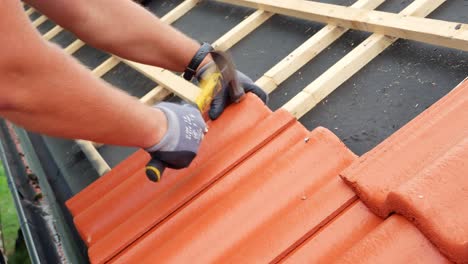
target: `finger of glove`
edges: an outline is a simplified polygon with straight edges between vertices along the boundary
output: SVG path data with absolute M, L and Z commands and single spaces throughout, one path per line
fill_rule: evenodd
M 243 73 L 239 71 L 237 71 L 237 76 L 240 84 L 244 87 L 244 90 L 247 94 L 247 92 L 251 92 L 255 94 L 265 103 L 267 103 L 268 99 L 268 95 L 259 87 L 252 81 L 252 79 Z
M 269 100 L 267 93 L 260 88 L 260 87 L 256 85 L 252 82 L 249 82 L 245 83 L 241 83 L 242 87 L 243 85 L 244 90 L 247 94 L 249 92 L 253 93 L 261 99 L 265 104 L 268 103 L 268 98 Z
M 224 87 L 221 92 L 218 93 L 212 101 L 211 104 L 208 114 L 211 120 L 216 120 L 222 113 L 226 107 L 230 104 L 228 88 Z

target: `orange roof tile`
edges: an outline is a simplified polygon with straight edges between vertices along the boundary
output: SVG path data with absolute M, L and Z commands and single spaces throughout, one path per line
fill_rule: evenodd
M 195 258 L 201 263 L 221 262 L 226 259 L 235 262 L 246 259 L 254 263 L 266 263 L 280 257 L 311 232 L 315 231 L 356 198 L 354 193 L 337 177 L 338 173 L 354 159 L 354 155 L 348 151 L 334 135 L 324 129 L 318 129 L 309 134 L 310 141 L 305 144 L 303 135 L 298 131 L 304 129 L 298 125 L 287 130 L 253 156 L 230 172 L 200 197 L 191 203 L 168 221 L 150 232 L 117 258 L 115 263 L 144 263 L 156 258 L 173 263 L 186 263 Z M 278 153 L 284 153 L 280 159 L 275 157 Z M 328 159 L 321 157 L 334 157 Z M 276 158 L 276 162 L 270 162 Z
M 354 188 L 364 202 L 377 214 L 383 217 L 387 216 L 392 212 L 400 213 L 415 223 L 421 230 L 439 249 L 453 260 L 468 263 L 468 207 L 466 203 L 468 199 L 468 180 L 466 176 L 468 171 L 468 81 L 465 82 L 374 149 L 362 157 L 342 173 L 343 178 Z
M 273 113 L 254 96 L 248 95 L 245 100 L 228 108 L 219 120 L 209 123 L 210 131 L 203 142 L 198 156 L 189 168 L 182 170 L 166 170 L 161 183 L 153 183 L 146 178 L 143 168 L 150 156 L 143 151 L 138 151 L 107 174 L 68 201 L 67 205 L 73 215 L 77 229 L 89 247 L 89 256 L 92 263 L 154 263 L 156 259 L 163 263 L 218 262 L 264 263 L 268 262 L 305 263 L 396 263 L 400 262 L 433 263 L 449 262 L 429 241 L 449 246 L 447 254 L 464 248 L 459 246 L 466 234 L 463 224 L 468 214 L 460 201 L 466 198 L 466 181 L 463 173 L 467 171 L 466 115 L 460 115 L 467 107 L 466 87 L 453 92 L 370 153 L 359 159 L 331 132 L 323 128 L 308 131 L 289 114 L 281 110 Z M 370 211 L 338 175 L 341 175 L 356 189 L 360 197 L 383 217 L 395 210 L 415 218 L 422 231 L 400 216 L 393 215 L 384 220 Z M 457 251 L 458 261 L 464 253 Z M 458 115 L 457 122 L 453 122 L 453 115 Z M 452 228 L 457 228 L 459 234 L 455 235 Z M 459 219 L 445 218 L 456 215 Z
M 193 170 L 189 169 L 184 173 L 178 175 L 178 181 L 175 185 L 165 189 L 165 192 L 154 195 L 152 200 L 127 217 L 126 221 L 120 225 L 118 229 L 114 229 L 103 240 L 98 242 L 95 246 L 90 248 L 90 257 L 101 254 L 112 249 L 116 253 L 121 250 L 122 245 L 127 245 L 142 235 L 154 226 L 167 219 L 170 215 L 179 210 L 202 193 L 221 177 L 222 177 L 232 168 L 246 158 L 249 153 L 260 147 L 274 134 L 282 129 L 292 120 L 290 116 L 285 116 L 283 111 L 263 120 L 255 127 L 251 129 L 251 133 L 246 133 L 236 141 L 222 149 L 220 149 L 216 155 L 212 155 L 205 165 L 201 164 Z M 149 182 L 141 169 L 135 173 L 139 175 L 142 184 Z M 288 139 L 290 141 L 298 137 L 292 133 Z M 129 194 L 126 197 L 132 197 L 132 195 L 139 195 L 138 192 Z M 165 174 L 166 179 L 174 175 Z M 261 131 L 269 131 L 268 134 Z M 153 188 L 157 188 L 153 182 Z M 206 142 L 209 142 L 207 137 Z
M 132 262 L 158 254 L 168 254 L 166 259 L 175 258 L 188 260 L 208 245 L 212 246 L 209 253 L 202 256 L 207 259 L 226 258 L 234 259 L 239 251 L 271 261 L 293 249 L 293 245 L 324 224 L 356 198 L 353 192 L 339 179 L 338 174 L 356 158 L 331 132 L 322 128 L 309 132 L 285 111 L 270 112 L 255 96 L 249 96 L 242 102 L 227 109 L 220 119 L 209 124 L 210 129 L 200 149 L 200 154 L 189 169 L 176 171 L 166 170 L 163 181 L 156 184 L 147 180 L 142 165 L 150 158 L 142 151 L 136 153 L 109 173 L 67 202 L 79 232 L 89 247 L 89 257 L 93 263 L 101 263 L 111 260 L 126 263 L 129 257 Z M 256 232 L 270 233 L 270 237 L 282 235 L 275 243 L 258 242 L 266 237 L 257 236 Z M 248 222 L 233 228 L 247 217 Z M 196 238 L 205 243 L 192 243 Z M 160 250 L 155 250 L 155 245 L 159 245 Z M 180 247 L 187 247 L 181 252 Z
M 357 263 L 369 264 L 378 263 L 413 263 L 417 264 L 446 263 L 452 263 L 444 257 L 417 228 L 404 218 L 398 215 L 392 215 L 363 239 L 357 243 L 349 250 L 345 252 L 337 259 L 336 263 L 348 263 L 352 264 Z
M 369 211 L 362 202 L 357 202 L 347 208 L 344 212 L 297 249 L 285 259 L 283 263 L 390 263 L 419 263 L 423 264 L 438 263 L 450 263 L 430 242 L 427 238 L 423 235 L 409 222 L 403 218 L 395 215 L 384 221 Z
M 331 222 L 316 233 L 299 246 L 284 259 L 284 263 L 331 263 L 335 261 L 345 252 L 354 246 L 358 242 L 365 237 L 380 224 L 384 221 L 370 212 L 364 204 L 356 201 Z

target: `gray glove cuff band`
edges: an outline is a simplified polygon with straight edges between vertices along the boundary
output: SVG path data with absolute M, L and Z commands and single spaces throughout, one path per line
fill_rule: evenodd
M 180 136 L 180 129 L 179 124 L 176 113 L 167 108 L 163 106 L 154 106 L 161 110 L 165 114 L 167 121 L 167 129 L 166 133 L 160 142 L 149 148 L 145 149 L 147 152 L 164 151 L 171 151 L 175 149 L 178 143 L 178 140 Z

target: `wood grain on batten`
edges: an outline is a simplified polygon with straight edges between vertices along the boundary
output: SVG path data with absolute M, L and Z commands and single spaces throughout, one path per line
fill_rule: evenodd
M 261 9 L 267 11 L 308 20 L 329 24 L 342 27 L 382 34 L 394 37 L 408 39 L 461 50 L 468 51 L 468 24 L 464 24 L 439 20 L 423 18 L 410 15 L 406 16 L 401 14 L 347 7 L 343 6 L 323 3 L 313 1 L 299 0 L 280 1 L 274 0 L 216 0 L 221 2 Z

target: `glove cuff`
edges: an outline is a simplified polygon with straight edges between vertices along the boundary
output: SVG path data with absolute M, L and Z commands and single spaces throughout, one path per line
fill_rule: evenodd
M 189 81 L 192 80 L 193 77 L 196 73 L 197 68 L 198 68 L 201 63 L 210 52 L 213 51 L 213 47 L 208 43 L 203 43 L 190 62 L 186 68 L 183 75 L 183 78 Z
M 144 150 L 148 152 L 163 151 L 172 151 L 177 147 L 180 135 L 180 129 L 178 119 L 176 113 L 165 107 L 160 105 L 154 106 L 160 110 L 165 114 L 167 122 L 167 130 L 165 134 L 161 140 L 153 146 Z

